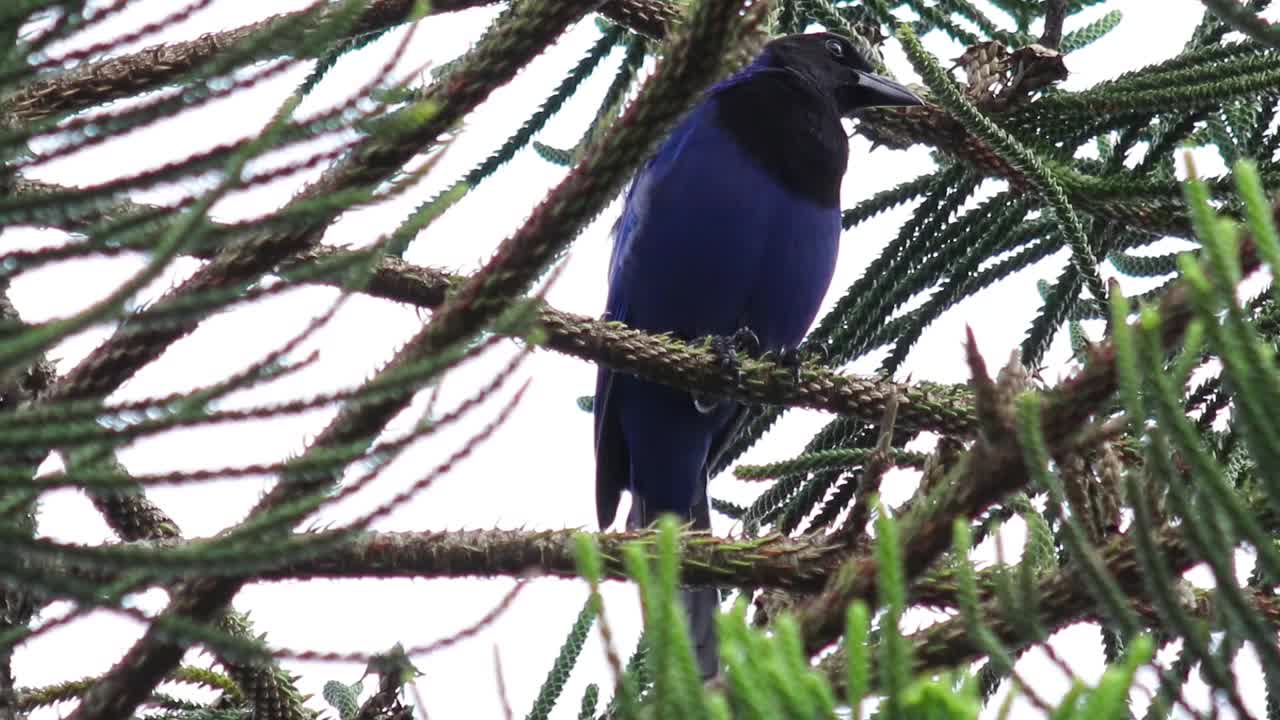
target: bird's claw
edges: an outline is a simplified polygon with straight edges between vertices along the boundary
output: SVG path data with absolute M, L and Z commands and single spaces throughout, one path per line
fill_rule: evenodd
M 798 384 L 800 377 L 800 371 L 805 358 L 801 351 L 797 348 L 793 347 L 785 347 L 778 351 L 777 356 L 777 362 L 779 366 L 789 371 L 793 383 Z
M 832 361 L 831 351 L 826 344 L 820 341 L 814 341 L 804 347 L 801 351 L 805 355 L 805 359 L 818 365 L 829 367 Z
M 748 328 L 741 328 L 731 335 L 715 335 L 709 336 L 709 347 L 712 353 L 717 356 L 720 366 L 724 371 L 737 373 L 739 366 L 738 354 L 741 353 L 753 358 L 761 356 L 761 344 L 757 335 Z
M 800 366 L 804 364 L 805 357 L 798 347 L 784 347 L 772 354 L 773 361 L 784 370 L 791 374 L 791 383 L 800 383 Z
M 799 383 L 801 369 L 804 363 L 810 362 L 825 366 L 829 360 L 829 355 L 825 346 L 820 343 L 803 348 L 797 347 L 784 347 L 775 353 L 775 359 L 778 365 L 791 373 L 793 382 Z
M 715 357 L 721 369 L 725 371 L 735 371 L 739 364 L 732 336 L 715 335 L 709 337 L 709 348 Z
M 737 330 L 731 335 L 712 335 L 708 337 L 710 351 L 716 356 L 722 371 L 733 374 L 735 384 L 739 382 L 741 374 L 738 353 L 742 353 L 750 357 L 759 357 L 761 350 L 760 338 L 751 330 L 744 327 Z M 694 392 L 693 397 L 695 407 L 703 414 L 711 412 L 721 403 L 721 398 Z
M 749 328 L 744 327 L 738 329 L 730 338 L 736 351 L 741 352 L 751 357 L 758 357 L 761 351 L 761 343 L 757 335 Z

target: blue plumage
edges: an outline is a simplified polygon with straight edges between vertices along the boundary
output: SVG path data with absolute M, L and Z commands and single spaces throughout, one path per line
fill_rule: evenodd
M 832 277 L 840 234 L 839 188 L 847 160 L 847 141 L 839 119 L 853 110 L 873 105 L 916 104 L 920 101 L 903 87 L 872 74 L 865 60 L 840 36 L 823 33 L 783 37 L 770 43 L 752 65 L 712 89 L 670 135 L 632 182 L 615 234 L 606 317 L 651 332 L 668 332 L 689 340 L 708 335 L 729 336 L 744 328 L 754 332 L 764 350 L 795 348 L 813 321 Z M 662 513 L 673 513 L 701 528 L 710 528 L 706 488 L 708 462 L 732 439 L 742 407 L 735 403 L 695 404 L 691 394 L 599 368 L 595 404 L 598 521 L 603 528 L 612 523 L 623 489 L 633 495 L 629 527 L 647 526 Z M 717 601 L 714 588 L 686 592 L 700 664 L 708 676 L 717 670 L 711 615 Z

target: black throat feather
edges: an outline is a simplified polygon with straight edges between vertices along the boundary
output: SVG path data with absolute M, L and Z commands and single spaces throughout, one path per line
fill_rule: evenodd
M 803 79 L 781 69 L 756 73 L 715 93 L 717 121 L 739 145 L 784 187 L 825 207 L 838 207 L 841 182 L 848 162 L 847 138 L 833 101 L 820 95 L 814 86 Z

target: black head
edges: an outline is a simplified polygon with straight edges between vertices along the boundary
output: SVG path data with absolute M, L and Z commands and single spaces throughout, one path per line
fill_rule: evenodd
M 841 115 L 846 116 L 862 108 L 882 106 L 908 106 L 924 104 L 921 99 L 901 84 L 874 73 L 870 64 L 848 39 L 840 35 L 824 32 L 784 36 L 770 42 L 764 51 L 771 65 L 794 73 L 815 87 L 821 94 L 833 98 Z

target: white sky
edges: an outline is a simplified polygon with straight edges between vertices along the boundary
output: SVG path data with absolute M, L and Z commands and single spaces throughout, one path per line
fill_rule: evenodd
M 517 377 L 534 379 L 521 406 L 506 426 L 473 457 L 377 525 L 385 530 L 594 527 L 594 496 L 590 417 L 573 402 L 593 389 L 594 368 L 583 361 L 541 351 L 524 363 Z M 250 586 L 236 600 L 275 645 L 321 651 L 380 651 L 399 641 L 413 647 L 448 635 L 486 614 L 511 587 L 512 580 L 477 580 L 309 582 Z M 508 697 L 518 717 L 526 713 L 586 595 L 582 583 L 546 579 L 532 584 L 504 616 L 477 636 L 445 651 L 416 659 L 425 709 L 432 718 L 500 716 L 493 648 L 500 654 Z M 343 217 L 329 232 L 326 242 L 363 244 L 392 229 L 406 212 L 459 177 L 516 129 L 599 34 L 588 19 L 472 115 L 433 175 L 405 198 Z M 135 399 L 196 387 L 242 368 L 303 327 L 334 295 L 325 289 L 304 289 L 216 316 L 117 392 L 113 399 Z M 85 185 L 149 167 L 224 141 L 255 133 L 306 72 L 304 67 L 199 111 L 45 166 L 37 178 Z M 564 173 L 527 149 L 418 238 L 406 257 L 416 263 L 465 271 L 476 268 Z M 966 380 L 960 345 L 965 323 L 972 325 L 989 365 L 998 367 L 1018 345 L 1040 305 L 1034 282 L 1056 277 L 1066 258 L 1059 253 L 1016 277 L 969 300 L 936 322 L 915 346 L 899 376 L 953 383 Z M 389 303 L 357 298 L 305 348 L 321 353 L 315 367 L 229 403 L 242 406 L 350 386 L 367 377 L 421 326 L 425 315 Z M 137 443 L 120 454 L 131 471 L 150 472 L 278 461 L 301 450 L 333 413 L 317 412 L 278 420 L 177 432 Z M 1200 16 L 1200 5 L 1192 0 L 1114 0 L 1073 20 L 1068 31 L 1116 7 L 1126 19 L 1109 37 L 1066 59 L 1074 90 L 1177 53 Z M 21 686 L 37 686 L 103 672 L 142 631 L 133 621 L 100 613 L 18 649 L 15 668 Z M 62 264 L 25 275 L 13 284 L 12 297 L 28 322 L 67 315 L 102 297 L 141 265 L 139 258 Z M 152 490 L 149 495 L 177 520 L 187 537 L 207 536 L 241 520 L 266 487 L 256 478 Z M 422 476 L 453 451 L 508 398 L 518 381 L 478 410 L 473 419 L 408 452 L 370 491 L 323 513 L 317 524 L 349 520 Z M 548 298 L 561 309 L 595 316 L 602 308 L 615 202 L 581 235 Z M 869 153 L 868 142 L 855 137 L 844 192 L 845 207 L 932 167 L 927 148 Z M 433 17 L 421 23 L 400 74 L 461 55 L 496 13 L 496 7 Z M 39 531 L 53 537 L 87 543 L 110 541 L 111 533 L 82 494 L 55 491 L 44 498 Z M 828 303 L 837 298 L 892 236 L 909 211 L 899 208 L 847 233 Z M 185 39 L 303 6 L 300 0 L 255 3 L 215 0 L 210 7 L 160 35 L 165 40 Z M 620 48 L 536 139 L 563 148 L 577 142 L 621 58 Z M 340 63 L 305 110 L 327 105 L 365 82 L 403 35 L 398 31 Z M 828 417 L 796 411 L 742 459 L 751 462 L 791 457 Z M 588 681 L 611 687 L 598 636 L 592 638 L 562 697 L 556 717 L 574 717 Z M 606 589 L 607 612 L 624 656 L 629 654 L 640 625 L 634 588 L 614 583 Z M 1060 634 L 1057 645 L 1082 678 L 1095 681 L 1102 664 L 1094 628 L 1078 627 Z M 447 377 L 440 400 L 447 405 L 463 398 L 511 356 L 511 343 Z M 221 219 L 253 216 L 280 205 L 298 188 L 295 179 L 219 204 Z M 318 694 L 325 680 L 355 681 L 362 665 L 290 664 L 315 707 L 326 707 Z M 143 0 L 101 29 L 98 40 L 158 17 L 175 4 Z M 102 327 L 75 337 L 54 352 L 60 371 L 69 369 L 110 332 Z M 1065 690 L 1069 681 L 1031 655 L 1023 662 L 1049 698 Z M 722 477 L 711 484 L 714 495 L 742 502 L 760 489 Z M 57 232 L 6 232 L 5 248 L 59 241 Z M 888 44 L 887 59 L 900 80 L 918 82 L 895 43 Z M 887 503 L 902 502 L 914 486 L 900 474 L 883 488 Z M 926 44 L 943 58 L 955 58 L 962 49 L 934 32 Z M 1062 376 L 1066 333 L 1056 340 L 1048 380 Z M 138 600 L 144 608 L 161 608 L 164 596 L 156 591 Z M 881 354 L 855 364 L 857 372 L 875 370 Z M 1203 157 L 1200 172 L 1220 172 L 1216 157 Z M 138 198 L 159 201 L 175 192 L 165 188 Z M 411 411 L 393 426 L 403 430 L 417 414 Z M 174 274 L 154 288 L 157 294 L 181 276 Z M 1130 282 L 1125 289 L 1136 293 L 1149 287 Z M 1189 699 L 1205 701 L 1202 685 Z M 721 516 L 716 531 L 732 530 Z M 1260 692 L 1250 702 L 1261 713 Z

